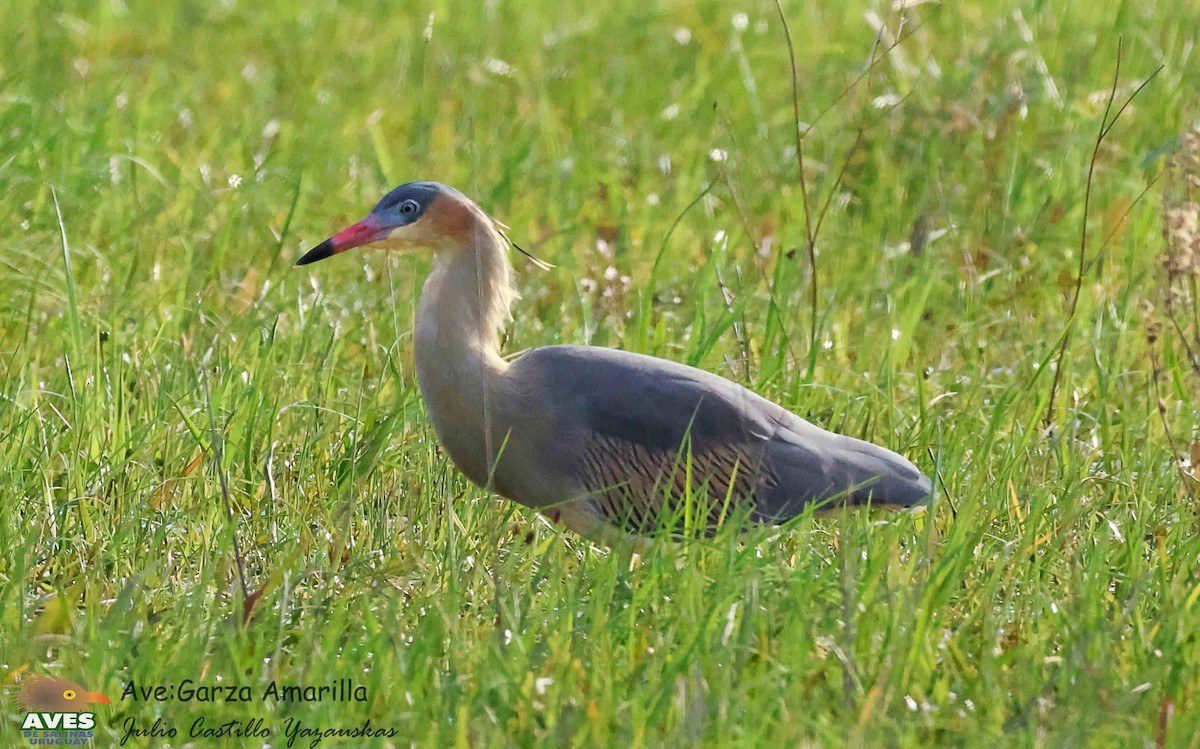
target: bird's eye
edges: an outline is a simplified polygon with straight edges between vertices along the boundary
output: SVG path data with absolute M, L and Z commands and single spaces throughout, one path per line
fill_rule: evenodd
M 400 204 L 399 210 L 403 215 L 415 215 L 419 209 L 418 203 L 414 200 L 409 199 Z
M 63 692 L 64 699 L 71 700 L 75 699 L 77 693 L 73 690 L 68 689 Z

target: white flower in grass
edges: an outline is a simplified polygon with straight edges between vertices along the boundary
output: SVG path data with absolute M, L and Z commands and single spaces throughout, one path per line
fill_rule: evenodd
M 492 58 L 485 61 L 484 66 L 487 71 L 492 74 L 503 77 L 511 77 L 514 71 L 513 67 L 508 63 L 500 59 Z
M 883 109 L 895 106 L 899 104 L 901 100 L 899 96 L 893 93 L 889 93 L 875 97 L 872 101 L 872 107 L 879 109 Z

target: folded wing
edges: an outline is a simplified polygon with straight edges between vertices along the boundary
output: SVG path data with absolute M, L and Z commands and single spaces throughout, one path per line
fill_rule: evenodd
M 546 424 L 543 459 L 562 467 L 575 494 L 561 499 L 585 502 L 607 522 L 637 533 L 656 529 L 667 510 L 675 524 L 698 522 L 710 528 L 740 513 L 759 523 L 781 523 L 815 502 L 912 506 L 930 495 L 931 482 L 905 458 L 885 448 L 823 430 L 739 385 L 711 373 L 662 359 L 597 347 L 555 346 L 532 350 L 515 363 L 522 376 L 542 383 L 541 397 L 554 401 L 552 421 Z

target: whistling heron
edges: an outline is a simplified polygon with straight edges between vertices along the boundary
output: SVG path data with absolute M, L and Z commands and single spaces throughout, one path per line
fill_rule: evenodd
M 435 182 L 411 182 L 389 192 L 365 218 L 315 247 L 296 263 L 302 266 L 360 246 L 432 250 L 438 255 L 417 307 L 414 346 L 418 382 L 436 433 L 454 463 L 472 481 L 531 508 L 584 535 L 645 534 L 658 528 L 713 527 L 736 516 L 743 522 L 777 525 L 814 503 L 872 504 L 911 507 L 929 498 L 932 483 L 912 463 L 888 449 L 821 429 L 745 388 L 709 372 L 654 357 L 601 347 L 559 345 L 536 348 L 509 362 L 499 355 L 500 333 L 515 297 L 507 240 L 496 222 L 460 191 Z

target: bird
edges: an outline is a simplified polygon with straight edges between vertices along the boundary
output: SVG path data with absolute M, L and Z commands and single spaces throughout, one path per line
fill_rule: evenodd
M 16 698 L 19 706 L 27 713 L 33 712 L 56 713 L 72 713 L 87 712 L 85 705 L 93 703 L 111 704 L 110 700 L 103 695 L 86 691 L 73 682 L 63 679 L 38 675 L 26 677 L 20 684 L 20 689 Z
M 510 243 L 504 227 L 461 191 L 437 182 L 416 180 L 389 191 L 363 219 L 318 244 L 295 263 L 307 265 L 359 247 L 432 252 L 435 258 L 417 304 L 413 348 L 418 384 L 433 429 L 450 460 L 475 484 L 538 511 L 554 523 L 602 543 L 699 531 L 709 536 L 728 522 L 743 528 L 781 524 L 811 507 L 878 505 L 911 509 L 931 498 L 932 482 L 907 459 L 887 448 L 822 429 L 737 383 L 699 368 L 634 352 L 586 345 L 551 345 L 533 348 L 510 361 L 501 355 L 501 336 L 516 296 L 508 251 Z

